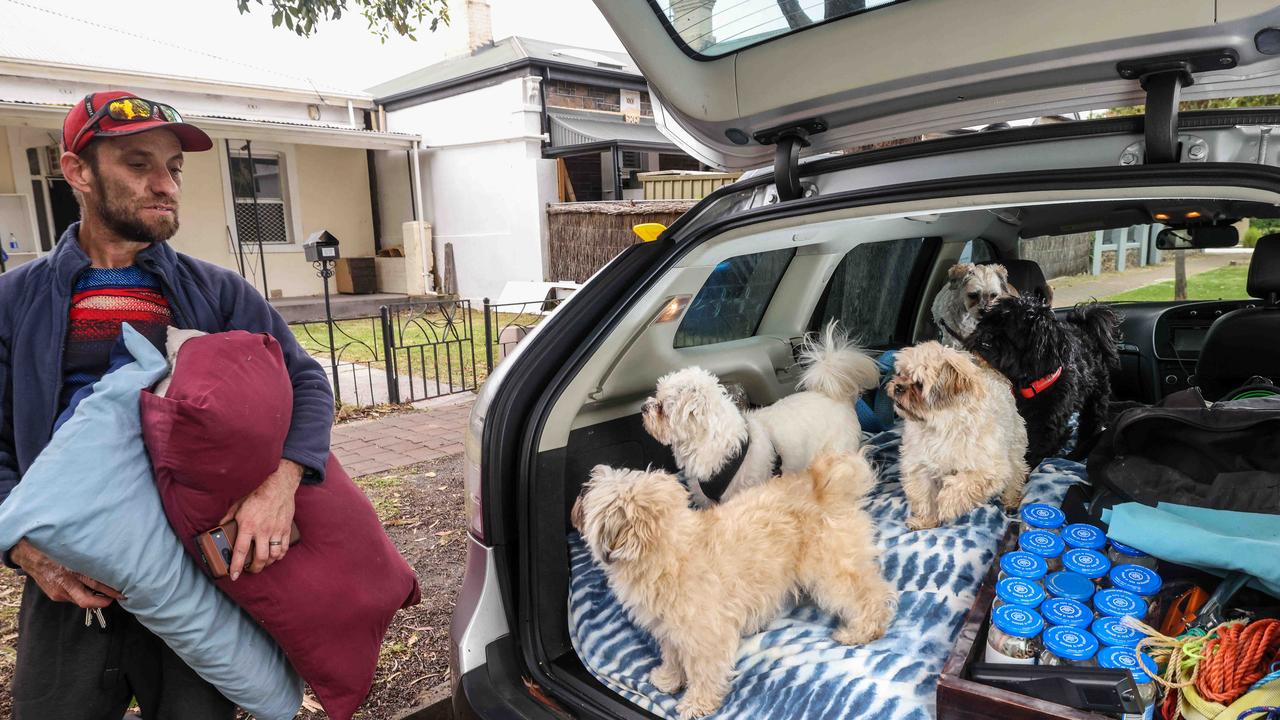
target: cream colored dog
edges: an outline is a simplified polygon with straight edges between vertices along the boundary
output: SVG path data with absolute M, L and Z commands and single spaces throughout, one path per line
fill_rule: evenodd
M 732 499 L 705 510 L 690 509 L 686 490 L 675 476 L 666 472 L 629 470 L 597 466 L 572 509 L 572 522 L 583 536 L 596 562 L 603 567 L 614 591 L 635 622 L 650 632 L 660 645 L 662 661 L 649 678 L 661 692 L 671 693 L 688 686 L 677 707 L 682 718 L 702 717 L 718 709 L 729 687 L 741 636 L 760 631 L 777 616 L 796 593 L 806 591 L 819 606 L 839 616 L 841 622 L 831 637 L 843 644 L 866 643 L 883 635 L 896 610 L 896 592 L 882 577 L 870 519 L 859 503 L 875 482 L 875 474 L 862 455 L 828 453 L 819 457 L 807 471 L 783 475 L 767 483 L 743 489 Z
M 840 332 L 832 320 L 820 336 L 807 338 L 799 365 L 803 368 L 797 391 L 766 407 L 744 411 L 736 405 L 715 375 L 699 367 L 685 368 L 660 377 L 654 396 L 647 399 L 642 409 L 643 426 L 652 437 L 671 448 L 676 465 L 688 483 L 690 496 L 701 508 L 729 498 L 749 487 L 763 483 L 775 474 L 775 465 L 783 472 L 802 472 L 822 451 L 851 452 L 858 450 L 862 436 L 854 405 L 861 392 L 877 387 L 880 373 L 875 363 Z
M 1026 462 L 1027 433 L 1007 379 L 994 369 L 978 363 L 970 354 L 943 346 L 935 341 L 900 350 L 895 356 L 895 374 L 887 386 L 898 413 L 904 418 L 901 447 L 901 470 L 903 487 L 911 509 L 906 525 L 915 531 L 954 521 L 999 493 L 1007 510 L 1017 509 L 1028 473 Z

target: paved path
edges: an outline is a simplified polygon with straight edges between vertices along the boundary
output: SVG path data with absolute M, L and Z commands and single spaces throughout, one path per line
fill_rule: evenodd
M 1172 280 L 1174 273 L 1174 263 L 1170 260 L 1159 265 L 1131 268 L 1122 273 L 1105 273 L 1099 276 L 1082 275 L 1056 279 L 1049 281 L 1054 289 L 1054 306 L 1063 307 L 1096 298 L 1102 298 L 1164 280 Z M 1233 261 L 1248 264 L 1252 251 L 1236 252 L 1212 252 L 1188 257 L 1186 267 L 1187 277 L 1226 265 Z
M 362 362 L 355 363 L 339 361 L 337 369 L 340 382 L 340 393 L 343 404 L 364 407 L 390 402 L 385 368 Z M 429 380 L 419 375 L 410 376 L 402 374 L 396 378 L 399 385 L 399 396 L 403 399 L 427 395 L 431 396 L 427 401 L 444 400 L 454 392 L 450 384 L 434 378 Z M 321 364 L 332 387 L 333 377 L 331 362 L 328 354 L 311 354 Z
M 470 392 L 457 396 L 431 401 L 420 409 L 368 420 L 353 421 L 335 426 L 332 433 L 332 450 L 352 477 L 385 472 L 397 468 L 463 452 L 463 438 L 474 397 Z

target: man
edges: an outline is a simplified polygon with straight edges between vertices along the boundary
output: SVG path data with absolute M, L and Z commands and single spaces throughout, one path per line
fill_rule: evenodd
M 259 572 L 286 555 L 298 483 L 322 481 L 333 414 L 333 397 L 324 371 L 300 347 L 282 319 L 244 279 L 230 271 L 175 252 L 166 242 L 179 229 L 183 152 L 207 151 L 213 143 L 203 131 L 184 123 L 173 108 L 123 91 L 90 93 L 69 112 L 63 125 L 61 168 L 81 204 L 81 221 L 70 226 L 51 253 L 0 277 L 0 502 L 5 498 L 50 439 L 55 421 L 77 389 L 96 381 L 105 372 L 122 321 L 127 321 L 163 350 L 167 325 L 216 332 L 235 329 L 271 333 L 282 347 L 295 391 L 292 425 L 278 470 L 227 512 L 240 525 L 231 571 L 233 581 L 245 570 Z M 72 573 L 23 539 L 4 556 L 28 575 L 22 602 L 13 701 L 16 720 L 119 720 L 134 696 L 147 720 L 231 720 L 235 708 L 116 603 L 118 592 L 91 578 Z M 89 611 L 101 612 L 104 622 L 85 627 Z

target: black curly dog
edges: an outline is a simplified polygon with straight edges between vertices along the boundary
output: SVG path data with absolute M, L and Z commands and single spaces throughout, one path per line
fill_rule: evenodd
M 1077 305 L 1061 321 L 1042 299 L 1032 294 L 1003 299 L 982 314 L 974 332 L 966 339 L 966 348 L 1005 375 L 1013 385 L 1018 411 L 1025 421 L 1028 435 L 1027 464 L 1033 468 L 1044 458 L 1054 456 L 1065 446 L 1071 434 L 1067 423 L 1073 413 L 1079 412 L 1077 450 L 1086 446 L 1107 419 L 1111 371 L 1118 367 L 1119 318 L 1110 306 L 1096 303 Z

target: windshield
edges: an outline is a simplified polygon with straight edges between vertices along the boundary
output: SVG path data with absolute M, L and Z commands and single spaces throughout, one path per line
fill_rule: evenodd
M 900 3 L 907 0 L 650 0 L 651 5 L 664 21 L 670 31 L 690 52 L 703 57 L 718 57 L 793 32 L 800 31 L 830 20 Z

